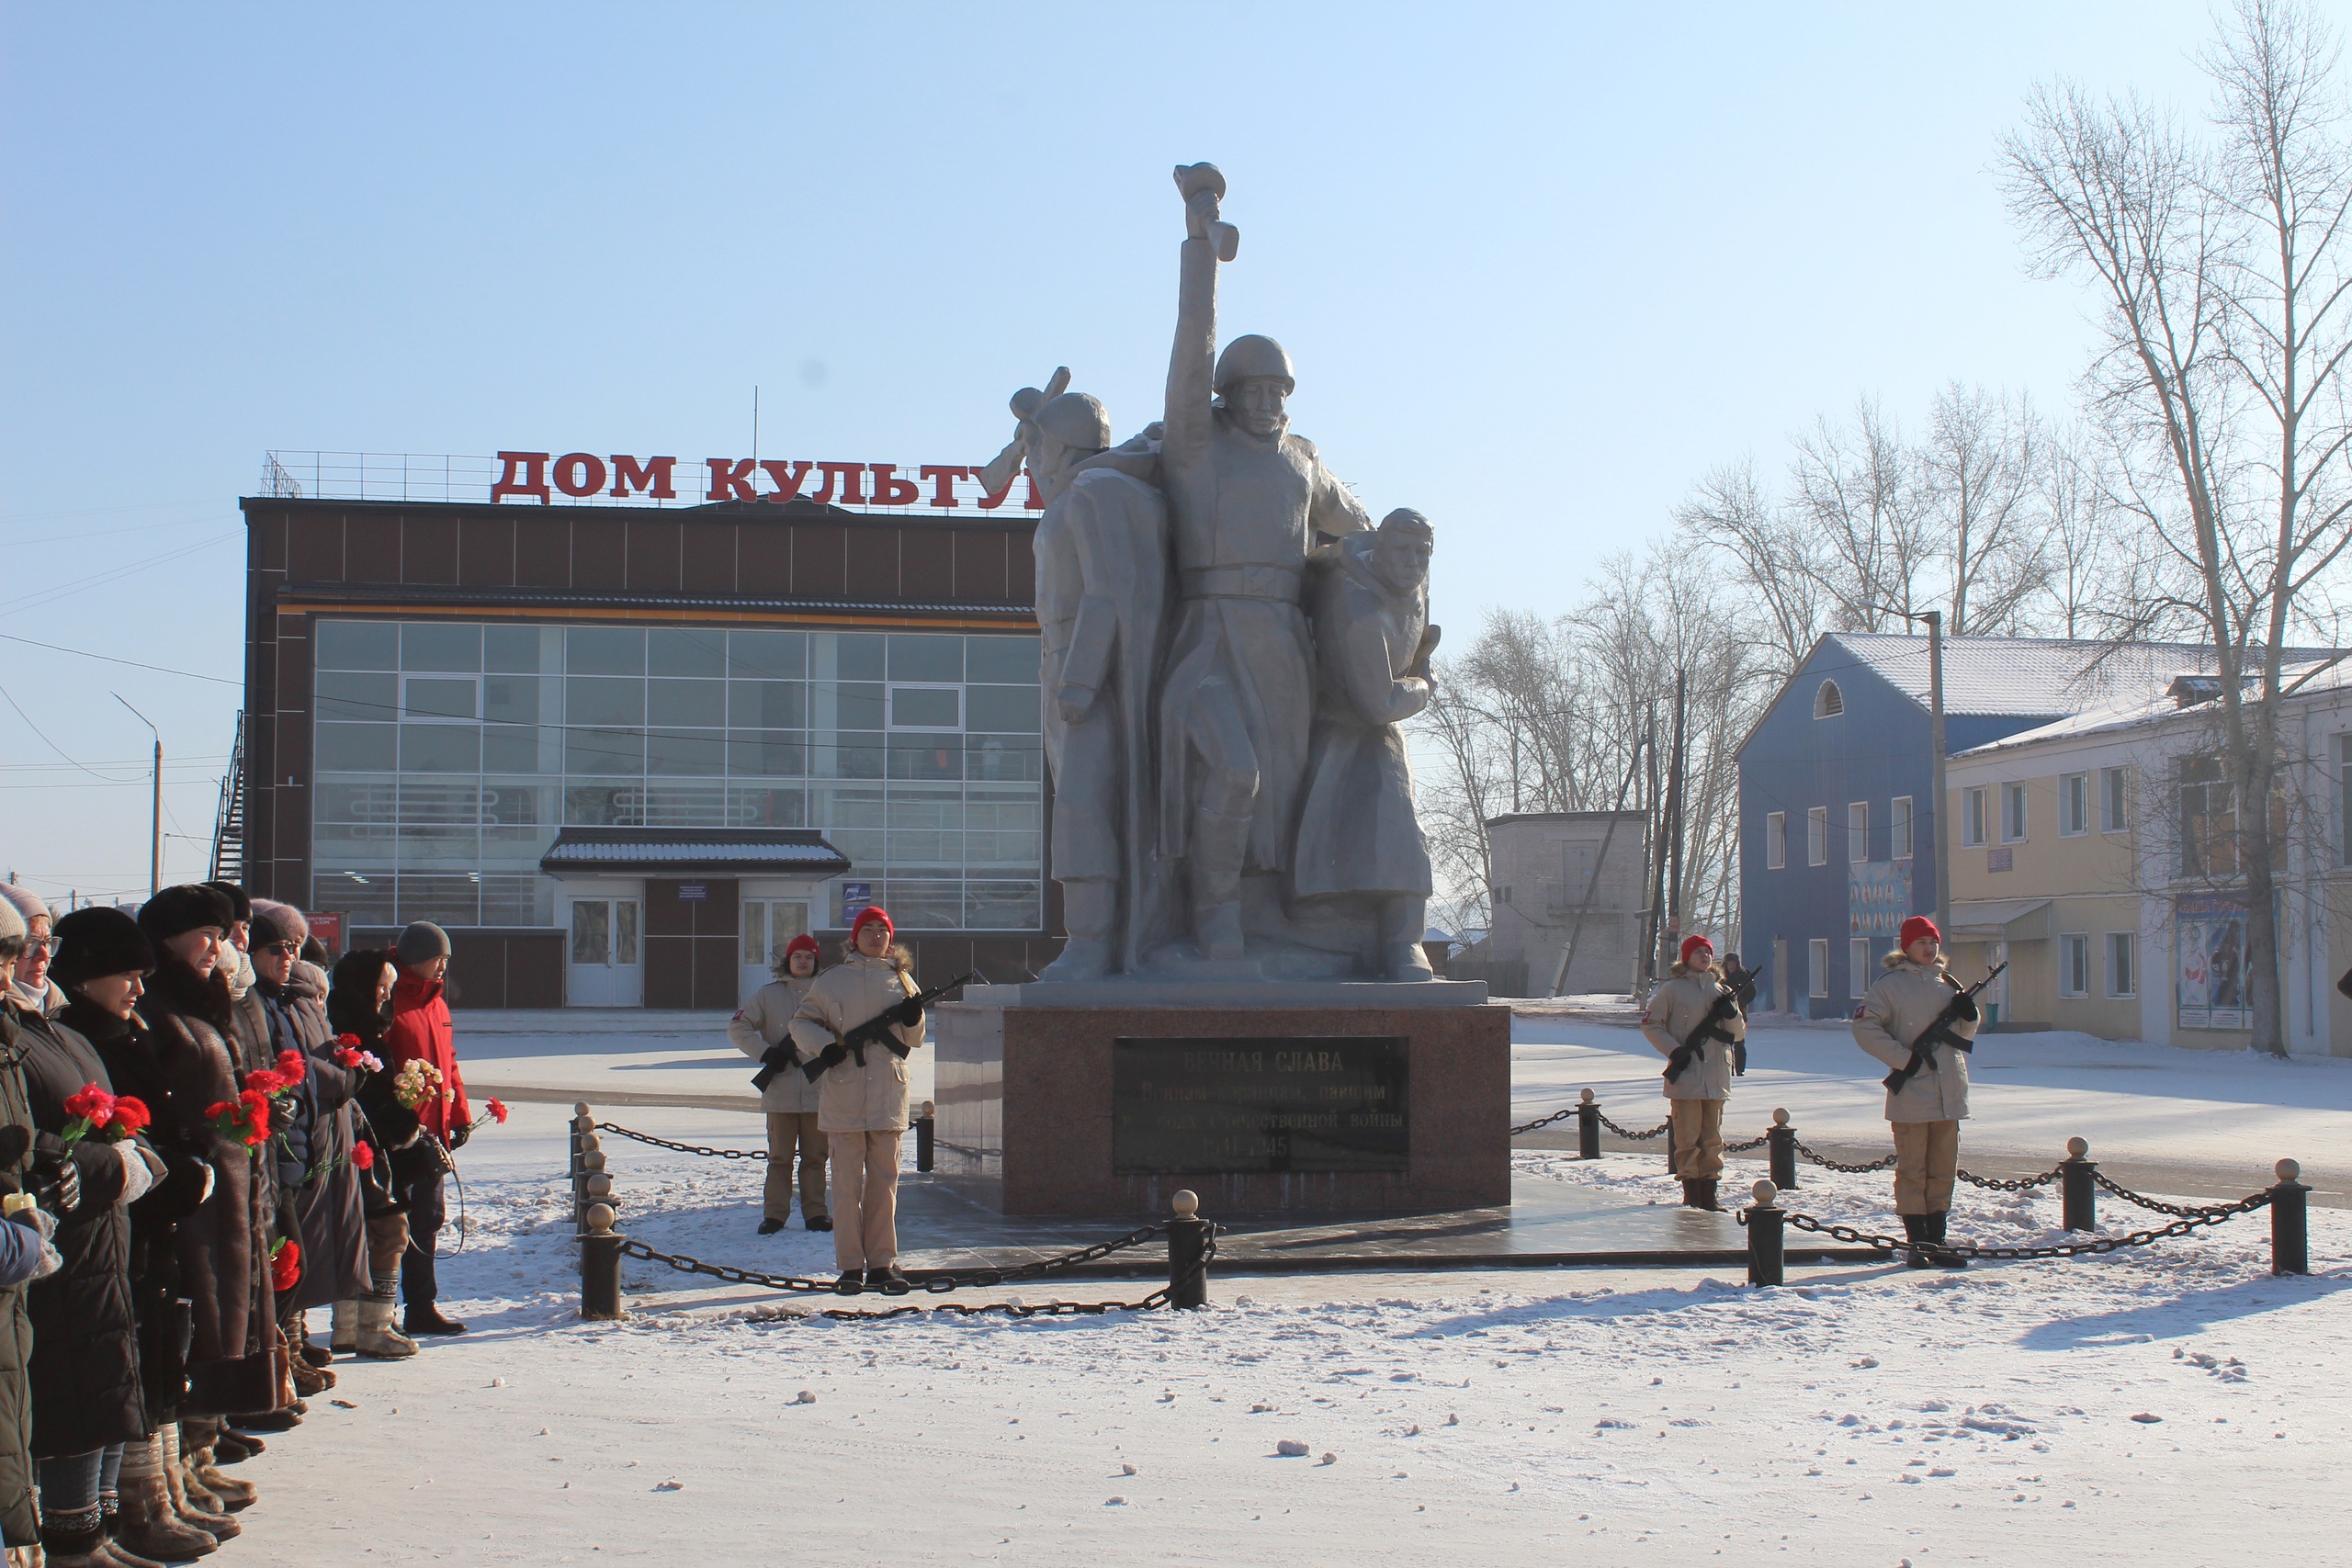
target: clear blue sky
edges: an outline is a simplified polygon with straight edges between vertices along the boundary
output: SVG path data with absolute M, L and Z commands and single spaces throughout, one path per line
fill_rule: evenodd
M 1698 474 L 1747 450 L 1777 463 L 1787 433 L 1868 391 L 1909 415 L 1955 375 L 2065 404 L 2088 337 L 2076 291 L 2027 277 L 1992 175 L 1996 142 L 2032 82 L 2062 73 L 2204 107 L 2190 54 L 2211 32 L 2201 5 L 1744 6 L 0 6 L 0 631 L 232 680 L 241 672 L 243 590 L 237 510 L 268 448 L 479 453 L 505 447 L 709 456 L 747 449 L 751 387 L 763 387 L 763 454 L 903 462 L 982 460 L 1008 437 L 1007 394 L 1067 363 L 1126 431 L 1151 419 L 1165 371 L 1181 214 L 1170 166 L 1205 158 L 1224 167 L 1243 247 L 1224 285 L 1226 329 L 1279 336 L 1299 366 L 1293 422 L 1377 513 L 1410 503 L 1438 521 L 1438 615 L 1465 636 L 1488 606 L 1560 607 L 1600 556 L 1657 535 Z M 63 752 L 113 778 L 137 774 L 148 733 L 107 695 L 118 691 L 157 720 L 173 756 L 171 880 L 198 873 L 240 690 L 0 643 L 0 685 Z M 0 703 L 0 861 L 40 891 L 144 892 L 145 794 L 66 769 L 18 713 Z

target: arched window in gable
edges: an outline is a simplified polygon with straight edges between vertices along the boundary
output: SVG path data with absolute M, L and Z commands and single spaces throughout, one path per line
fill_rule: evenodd
M 1825 679 L 1817 688 L 1814 708 L 1814 716 L 1818 719 L 1840 716 L 1844 712 L 1842 694 L 1834 680 Z

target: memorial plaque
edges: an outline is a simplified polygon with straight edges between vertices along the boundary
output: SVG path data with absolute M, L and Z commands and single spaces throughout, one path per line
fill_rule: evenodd
M 1117 1038 L 1114 1049 L 1114 1168 L 1116 1175 L 1351 1172 L 1406 1172 L 1409 1155 L 1408 1040 L 1400 1036 L 1264 1038 Z

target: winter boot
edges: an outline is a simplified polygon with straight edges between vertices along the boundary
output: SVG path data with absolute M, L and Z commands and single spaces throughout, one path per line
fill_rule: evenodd
M 1928 1239 L 1938 1246 L 1931 1258 L 1936 1266 L 1946 1269 L 1966 1269 L 1969 1259 L 1946 1247 L 1949 1211 L 1941 1211 L 1924 1216 L 1928 1223 Z
M 1905 1251 L 1905 1262 L 1908 1267 L 1918 1269 L 1934 1267 L 1927 1244 L 1931 1240 L 1929 1216 L 1905 1214 L 1901 1216 L 1907 1240 L 1912 1244 Z
M 167 1568 L 164 1563 L 153 1558 L 131 1551 L 113 1536 L 113 1526 L 110 1519 L 103 1541 L 103 1561 L 111 1568 Z
M 834 1227 L 833 1223 L 828 1214 L 808 1215 L 804 1213 L 804 1224 L 807 1230 L 820 1233 L 832 1231 Z
M 868 1270 L 868 1277 L 876 1288 L 887 1294 L 906 1294 L 910 1289 L 910 1282 L 902 1270 L 895 1263 L 883 1266 L 879 1270 Z
M 296 1355 L 314 1367 L 324 1368 L 332 1364 L 333 1353 L 331 1348 L 319 1346 L 310 1341 L 306 1310 L 294 1314 L 289 1331 L 289 1343 Z
M 331 1345 L 333 1351 L 340 1353 L 356 1353 L 359 1314 L 361 1303 L 356 1300 L 341 1300 L 334 1303 L 332 1309 Z
M 231 1539 L 241 1533 L 241 1526 L 208 1496 L 199 1502 L 200 1488 L 190 1488 L 180 1445 L 178 1423 L 164 1423 L 157 1438 L 161 1461 L 161 1473 L 173 1514 L 181 1522 L 212 1536 L 217 1541 Z
M 418 1346 L 393 1325 L 394 1306 L 390 1300 L 370 1299 L 354 1303 L 356 1315 L 353 1348 L 357 1355 L 378 1359 L 405 1359 L 417 1354 Z
M 235 1480 L 224 1474 L 214 1461 L 213 1444 L 221 1425 L 210 1419 L 183 1423 L 182 1440 L 182 1469 L 193 1501 L 218 1503 L 217 1511 L 234 1513 L 253 1505 L 258 1491 L 249 1483 Z
M 159 1471 L 135 1476 L 126 1472 L 120 1483 L 121 1508 L 117 1520 L 116 1545 L 144 1557 L 175 1562 L 209 1554 L 218 1549 L 218 1541 L 209 1532 L 177 1518 L 172 1506 L 164 1477 Z
M 1719 1199 L 1719 1179 L 1698 1179 L 1688 1184 L 1694 1193 L 1692 1206 L 1706 1211 L 1722 1213 Z
M 317 1365 L 299 1352 L 292 1358 L 290 1369 L 292 1382 L 298 1395 L 305 1399 L 323 1393 L 336 1385 L 337 1376 L 334 1371 Z
M 408 1303 L 403 1314 L 402 1330 L 408 1337 L 441 1337 L 460 1335 L 466 1332 L 465 1324 L 447 1318 L 438 1312 L 436 1303 Z
M 266 1442 L 257 1436 L 224 1428 L 213 1435 L 213 1462 L 218 1465 L 226 1466 L 243 1462 L 266 1451 Z
M 45 1510 L 40 1524 L 40 1544 L 49 1568 L 113 1568 L 105 1548 L 101 1506 L 95 1501 L 85 1507 L 68 1510 Z
M 838 1276 L 834 1288 L 837 1293 L 847 1296 L 858 1295 L 865 1289 L 865 1271 L 860 1269 L 844 1269 Z

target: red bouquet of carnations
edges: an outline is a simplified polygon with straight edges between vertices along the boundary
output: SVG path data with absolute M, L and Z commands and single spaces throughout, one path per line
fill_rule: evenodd
M 86 1136 L 96 1135 L 104 1142 L 116 1143 L 131 1138 L 152 1122 L 152 1115 L 142 1101 L 135 1097 L 116 1096 L 92 1081 L 62 1102 L 70 1118 L 60 1134 L 68 1148 Z

